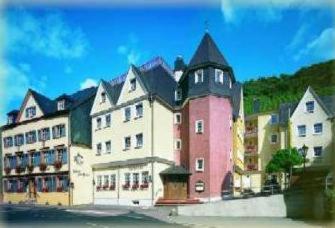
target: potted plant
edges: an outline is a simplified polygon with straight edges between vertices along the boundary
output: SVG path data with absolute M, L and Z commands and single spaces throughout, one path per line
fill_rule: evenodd
M 47 166 L 46 163 L 40 163 L 39 168 L 40 166 L 40 171 L 45 171 Z
M 56 160 L 54 163 L 54 166 L 56 170 L 59 170 L 62 166 L 62 162 L 60 160 Z
M 96 189 L 98 191 L 102 190 L 101 189 L 101 186 L 97 186 Z
M 134 183 L 132 186 L 132 190 L 134 190 L 138 189 L 139 185 L 138 183 Z
M 129 189 L 130 185 L 129 183 L 125 183 L 122 187 L 124 188 L 122 189 Z
M 33 164 L 28 164 L 27 167 L 28 170 L 31 174 L 33 172 L 34 168 Z
M 148 188 L 148 182 L 145 182 L 141 184 L 140 187 L 141 189 L 145 189 Z
M 110 185 L 109 190 L 115 190 L 115 184 L 111 184 L 113 185 Z
M 11 168 L 9 167 L 5 167 L 5 172 L 7 175 L 11 172 Z
M 104 185 L 103 188 L 103 190 L 107 190 L 108 189 L 108 185 Z
M 48 192 L 48 188 L 47 187 L 43 187 L 42 190 L 42 192 Z
M 63 190 L 64 189 L 60 186 L 58 186 L 56 190 L 58 192 L 62 192 Z
M 25 167 L 21 165 L 17 165 L 15 170 L 17 174 L 18 174 L 25 171 Z

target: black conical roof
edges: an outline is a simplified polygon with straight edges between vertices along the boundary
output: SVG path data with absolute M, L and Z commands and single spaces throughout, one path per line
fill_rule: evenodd
M 210 62 L 213 63 L 220 64 L 225 66 L 229 66 L 229 65 L 222 54 L 219 49 L 210 35 L 206 32 L 201 41 L 196 51 L 191 60 L 189 65 L 190 67 Z

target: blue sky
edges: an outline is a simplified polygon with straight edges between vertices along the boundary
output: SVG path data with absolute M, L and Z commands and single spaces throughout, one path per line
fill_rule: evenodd
M 334 6 L 326 1 L 320 1 L 324 4 L 313 4 L 299 5 L 299 0 L 289 0 L 293 3 L 286 6 L 275 0 L 275 4 L 268 5 L 261 0 L 259 4 L 249 5 L 242 0 L 238 0 L 236 4 L 230 0 L 214 1 L 207 5 L 197 4 L 185 4 L 179 7 L 171 5 L 139 5 L 131 7 L 127 5 L 102 5 L 91 7 L 87 5 L 48 5 L 16 5 L 5 8 L 0 17 L 0 49 L 2 56 L 0 63 L 0 124 L 5 120 L 5 113 L 19 107 L 28 88 L 32 88 L 52 98 L 64 93 L 72 93 L 80 89 L 97 83 L 101 78 L 109 80 L 126 71 L 131 63 L 139 65 L 156 56 L 162 56 L 172 68 L 176 56 L 181 54 L 188 63 L 205 31 L 205 20 L 209 25 L 209 31 L 233 69 L 238 80 L 242 81 L 253 78 L 283 73 L 293 73 L 302 66 L 334 58 L 335 49 Z

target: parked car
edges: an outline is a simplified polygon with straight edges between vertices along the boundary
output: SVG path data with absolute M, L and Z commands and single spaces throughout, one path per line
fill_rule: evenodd
M 271 180 L 266 180 L 262 189 L 262 195 L 268 195 L 277 194 L 281 192 L 281 190 L 280 186 L 276 180 L 274 179 L 269 179 Z
M 242 192 L 242 197 L 244 198 L 248 198 L 256 195 L 255 194 L 251 189 L 244 189 Z
M 222 199 L 224 200 L 228 200 L 233 199 L 233 195 L 231 191 L 222 191 Z

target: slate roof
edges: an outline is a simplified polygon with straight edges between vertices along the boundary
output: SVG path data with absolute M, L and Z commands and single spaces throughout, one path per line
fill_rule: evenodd
M 238 117 L 240 110 L 241 96 L 242 84 L 238 82 L 234 83 L 231 91 L 231 95 L 233 104 L 233 115 L 234 117 Z
M 189 64 L 189 67 L 193 67 L 197 65 L 205 63 L 209 63 L 209 62 L 226 66 L 230 66 L 226 60 L 213 40 L 209 33 L 205 33 L 198 47 Z
M 335 93 L 334 95 L 328 96 L 324 96 L 320 97 L 320 99 L 328 110 L 328 111 L 331 116 L 335 116 Z
M 286 103 L 280 104 L 279 111 L 279 123 L 282 124 L 287 124 L 288 121 L 290 117 L 294 111 L 298 104 L 299 103 L 296 102 L 292 103 Z
M 160 175 L 191 175 L 191 174 L 188 170 L 181 166 L 172 165 L 171 167 L 170 165 L 170 167 L 166 169 L 161 172 L 160 171 Z
M 105 89 L 106 93 L 107 91 L 107 97 L 108 95 L 111 100 L 112 104 L 116 104 L 120 95 L 122 88 L 124 84 L 124 82 L 119 83 L 111 85 L 111 84 L 103 80 L 102 79 L 102 84 Z

